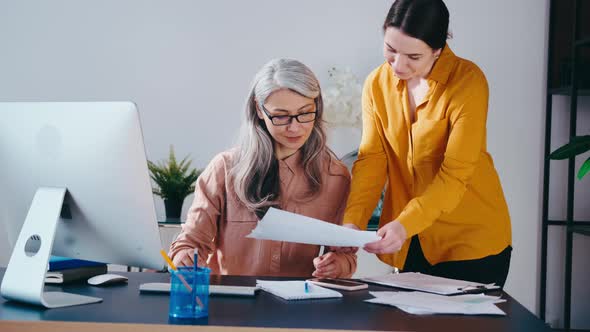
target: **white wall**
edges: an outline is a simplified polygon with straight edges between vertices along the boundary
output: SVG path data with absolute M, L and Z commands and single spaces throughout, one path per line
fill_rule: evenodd
M 546 72 L 546 34 L 548 23 L 548 1 L 529 0 L 475 1 L 447 0 L 452 22 L 451 27 L 454 37 L 452 42 L 457 54 L 476 62 L 487 76 L 490 88 L 490 99 L 488 121 L 488 146 L 500 176 L 512 219 L 513 247 L 512 260 L 506 288 L 509 293 L 534 312 L 538 311 L 540 233 L 544 128 Z
M 196 165 L 203 167 L 218 152 L 231 146 L 240 121 L 243 104 L 251 79 L 260 66 L 273 57 L 289 56 L 302 60 L 316 72 L 324 87 L 329 85 L 327 71 L 330 66 L 350 66 L 362 80 L 370 70 L 382 62 L 380 27 L 391 1 L 327 0 L 273 1 L 269 0 L 231 1 L 86 1 L 58 0 L 47 2 L 3 1 L 0 8 L 0 38 L 2 45 L 0 56 L 0 100 L 134 100 L 140 108 L 148 157 L 153 160 L 166 157 L 169 144 L 174 144 L 179 155 L 191 154 Z M 450 43 L 455 53 L 478 63 L 487 75 L 491 89 L 488 128 L 489 147 L 501 177 L 513 221 L 513 256 L 507 291 L 532 311 L 537 311 L 539 236 L 546 46 L 547 0 L 489 1 L 446 0 L 451 13 L 451 28 L 455 37 Z

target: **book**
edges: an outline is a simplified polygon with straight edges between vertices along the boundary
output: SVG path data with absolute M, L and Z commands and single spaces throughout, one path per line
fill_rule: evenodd
M 318 299 L 323 298 L 338 298 L 342 297 L 342 294 L 336 291 L 319 286 L 302 280 L 286 281 L 257 280 L 257 286 L 262 290 L 289 301 L 290 300 Z
M 104 263 L 92 261 L 71 258 L 58 256 L 51 256 L 49 262 L 48 267 L 48 271 L 54 271 L 68 269 L 83 267 L 92 266 L 100 266 L 104 265 Z
M 72 282 L 82 280 L 86 280 L 91 277 L 102 274 L 105 274 L 107 271 L 107 267 L 106 263 L 101 265 L 93 266 L 88 266 L 76 268 L 72 268 L 56 271 L 48 271 L 45 276 L 45 283 L 60 284 Z

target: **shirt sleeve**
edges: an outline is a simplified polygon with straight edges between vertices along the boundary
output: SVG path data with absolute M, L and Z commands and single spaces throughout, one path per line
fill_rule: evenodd
M 337 256 L 336 259 L 341 268 L 341 274 L 338 278 L 349 278 L 353 275 L 356 270 L 357 266 L 357 258 L 356 254 L 352 253 L 348 254 L 340 253 L 336 253 Z M 345 192 L 342 196 L 339 209 L 337 214 L 337 218 L 336 222 L 341 225 L 343 218 L 347 200 L 350 192 L 350 175 L 347 170 Z
M 216 250 L 215 241 L 218 229 L 218 223 L 225 200 L 225 164 L 222 156 L 218 154 L 210 163 L 205 170 L 201 173 L 196 182 L 193 202 L 188 212 L 186 221 L 181 232 L 176 239 L 171 245 L 169 254 L 173 261 L 176 256 L 181 252 L 187 250 L 192 252 L 194 248 L 198 249 L 198 255 L 199 265 L 207 265 L 208 256 Z
M 480 158 L 485 136 L 488 101 L 488 86 L 484 74 L 476 70 L 465 82 L 463 92 L 455 96 L 449 106 L 449 116 L 450 128 L 448 141 L 441 166 L 431 183 L 421 195 L 411 200 L 405 207 L 397 219 L 406 229 L 408 238 L 419 233 L 430 225 L 444 213 L 448 213 L 454 210 L 461 201 Z
M 351 191 L 347 204 L 343 222 L 353 224 L 363 230 L 367 228 L 368 222 L 381 196 L 387 176 L 387 157 L 383 145 L 382 139 L 379 133 L 379 127 L 373 106 L 371 85 L 373 80 L 371 75 L 365 82 L 362 95 L 362 121 L 363 125 L 361 141 L 357 159 L 353 165 Z

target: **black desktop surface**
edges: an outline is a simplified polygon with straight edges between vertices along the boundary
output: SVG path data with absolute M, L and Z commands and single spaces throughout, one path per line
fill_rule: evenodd
M 488 316 L 438 315 L 417 316 L 405 313 L 394 307 L 362 302 L 372 297 L 367 291 L 376 291 L 393 290 L 392 288 L 370 285 L 368 290 L 349 292 L 343 291 L 344 298 L 292 301 L 286 301 L 260 290 L 255 297 L 211 296 L 209 306 L 209 317 L 190 321 L 168 319 L 168 294 L 139 293 L 139 285 L 148 282 L 169 282 L 169 273 L 134 272 L 121 274 L 129 277 L 129 283 L 103 287 L 90 286 L 82 282 L 69 284 L 64 286 L 46 286 L 45 291 L 63 291 L 104 298 L 102 303 L 62 308 L 48 309 L 17 303 L 0 298 L 0 320 L 32 321 L 60 321 L 165 324 L 179 324 L 261 327 L 361 330 L 448 331 L 552 331 L 544 323 L 506 293 L 502 295 L 508 301 L 497 305 L 508 314 L 504 317 Z M 221 284 L 254 286 L 256 277 L 222 276 L 212 276 L 210 284 Z M 4 269 L 0 269 L 0 278 L 4 273 Z

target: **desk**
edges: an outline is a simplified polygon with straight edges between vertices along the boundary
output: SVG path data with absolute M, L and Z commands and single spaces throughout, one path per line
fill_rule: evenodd
M 261 291 L 254 297 L 232 297 L 214 296 L 210 298 L 209 317 L 193 321 L 194 325 L 210 325 L 203 330 L 234 330 L 234 328 L 222 329 L 216 326 L 358 330 L 445 331 L 475 331 L 479 332 L 494 331 L 551 331 L 545 324 L 515 300 L 505 293 L 504 297 L 509 301 L 498 306 L 507 313 L 507 317 L 444 315 L 418 316 L 407 314 L 393 307 L 362 302 L 371 297 L 366 290 L 352 292 L 343 292 L 344 298 L 297 301 L 286 301 Z M 129 284 L 106 287 L 94 287 L 81 283 L 71 284 L 63 287 L 49 286 L 45 290 L 60 290 L 104 298 L 102 303 L 55 309 L 45 309 L 7 301 L 0 297 L 0 332 L 16 326 L 23 330 L 49 330 L 57 324 L 44 321 L 55 321 L 148 324 L 169 324 L 168 311 L 168 294 L 139 294 L 139 284 L 149 282 L 169 282 L 169 273 L 130 272 L 122 274 L 129 276 Z M 134 330 L 124 325 L 62 323 L 62 327 L 54 330 L 80 331 L 101 331 L 100 325 L 104 331 L 116 329 Z M 211 276 L 211 284 L 255 285 L 256 277 L 220 276 Z M 186 327 L 165 325 L 133 325 L 144 327 L 136 330 L 163 331 L 173 331 L 176 327 L 184 331 Z M 391 288 L 370 285 L 369 290 L 391 290 Z M 8 321 L 28 321 L 19 325 Z M 4 269 L 0 269 L 0 278 L 4 273 Z M 192 327 L 192 331 L 199 330 Z

